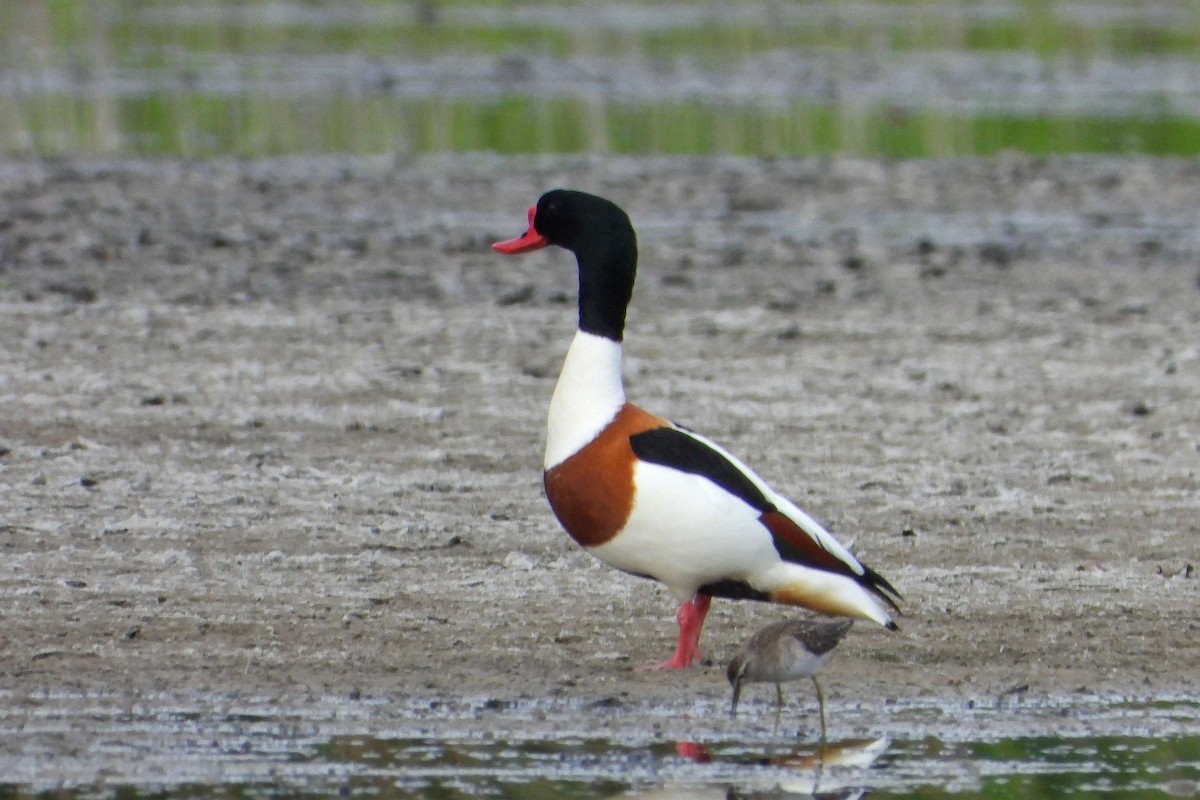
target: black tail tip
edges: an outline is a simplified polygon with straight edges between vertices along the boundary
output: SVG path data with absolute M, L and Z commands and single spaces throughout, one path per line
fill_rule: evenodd
M 893 632 L 898 632 L 900 629 L 898 625 L 893 621 L 889 621 L 885 626 L 886 629 Z

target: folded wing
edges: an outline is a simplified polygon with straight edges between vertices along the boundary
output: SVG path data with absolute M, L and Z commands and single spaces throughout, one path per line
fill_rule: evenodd
M 776 493 L 748 467 L 722 448 L 704 437 L 680 427 L 659 427 L 630 436 L 630 443 L 636 456 L 643 461 L 702 476 L 744 502 L 759 512 L 759 521 L 770 532 L 776 550 L 785 561 L 848 577 L 878 596 L 896 610 L 899 594 L 886 579 L 860 562 L 818 523 L 792 503 Z

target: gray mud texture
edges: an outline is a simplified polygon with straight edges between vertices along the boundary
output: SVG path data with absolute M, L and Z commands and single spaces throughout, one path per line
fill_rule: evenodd
M 563 250 L 501 257 L 488 244 L 524 230 L 526 210 L 544 189 L 568 185 L 609 196 L 631 212 L 643 251 L 627 335 L 626 380 L 631 400 L 717 439 L 833 530 L 905 595 L 899 634 L 860 623 L 825 671 L 831 709 L 985 697 L 1158 696 L 1193 692 L 1200 652 L 1197 492 L 1200 449 L 1200 161 L 1003 155 L 998 158 L 919 162 L 460 157 L 245 161 L 17 162 L 0 163 L 0 703 L 8 720 L 57 699 L 108 697 L 130 704 L 252 700 L 282 709 L 321 698 L 367 699 L 428 708 L 470 697 L 495 710 L 532 700 L 641 711 L 700 700 L 721 715 L 729 698 L 722 666 L 735 647 L 761 625 L 795 613 L 783 607 L 716 601 L 702 641 L 707 663 L 684 673 L 634 671 L 672 652 L 675 602 L 661 586 L 604 568 L 561 533 L 541 494 L 543 417 L 575 321 L 573 261 Z

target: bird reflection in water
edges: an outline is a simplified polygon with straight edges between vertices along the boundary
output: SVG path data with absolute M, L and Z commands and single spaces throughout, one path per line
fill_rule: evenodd
M 642 800 L 669 800 L 687 798 L 721 800 L 740 798 L 840 798 L 861 797 L 864 791 L 863 771 L 871 767 L 890 747 L 888 736 L 871 739 L 853 739 L 790 749 L 782 753 L 770 752 L 761 756 L 749 754 L 746 747 L 738 747 L 736 754 L 725 756 L 700 742 L 678 741 L 675 748 L 678 756 L 698 764 L 722 764 L 749 767 L 771 767 L 760 774 L 748 769 L 743 779 L 704 784 L 684 781 L 623 793 L 618 797 Z

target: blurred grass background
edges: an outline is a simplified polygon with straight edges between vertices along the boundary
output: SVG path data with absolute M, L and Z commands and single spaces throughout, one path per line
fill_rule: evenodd
M 954 156 L 1015 149 L 1033 153 L 1088 152 L 1194 155 L 1200 152 L 1200 6 L 1195 0 L 1081 1 L 881 0 L 858 2 L 718 2 L 629 0 L 613 3 L 402 0 L 13 0 L 0 4 L 0 154 L 50 156 L 70 153 L 203 156 L 219 154 L 496 152 L 533 154 L 586 152 L 795 156 L 823 153 L 892 157 Z

